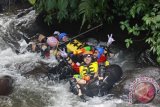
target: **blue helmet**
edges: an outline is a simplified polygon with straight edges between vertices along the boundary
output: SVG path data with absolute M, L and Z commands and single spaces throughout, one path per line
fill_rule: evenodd
M 64 33 L 60 33 L 58 37 L 59 40 L 63 40 L 61 39 L 67 35 L 68 34 Z
M 96 50 L 99 52 L 97 58 L 98 56 L 98 60 L 100 57 L 104 52 L 104 48 L 100 47 L 95 47 L 95 51 Z

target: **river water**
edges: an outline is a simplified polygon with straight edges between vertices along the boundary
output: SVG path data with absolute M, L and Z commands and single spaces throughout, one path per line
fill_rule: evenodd
M 10 34 L 8 30 L 11 22 L 15 19 L 15 15 L 10 15 L 8 16 L 4 15 L 0 15 L 0 75 L 5 74 L 9 75 L 13 77 L 15 81 L 14 84 L 14 89 L 12 94 L 8 96 L 0 96 L 0 107 L 125 107 L 129 106 L 144 107 L 150 107 L 151 105 L 152 104 L 144 105 L 131 105 L 127 102 L 126 102 L 119 98 L 115 98 L 110 95 L 102 97 L 100 97 L 88 98 L 88 102 L 83 102 L 75 95 L 70 92 L 69 91 L 69 83 L 65 81 L 60 82 L 62 83 L 57 83 L 54 81 L 49 80 L 45 75 L 41 75 L 37 78 L 31 76 L 27 77 L 25 77 L 21 75 L 27 68 L 27 70 L 31 69 L 38 64 L 38 62 L 42 60 L 39 55 L 40 54 L 31 53 L 27 52 L 23 54 L 16 54 L 14 51 L 15 48 L 25 47 L 25 43 L 23 39 L 22 38 L 18 39 L 16 39 Z M 125 52 L 121 50 L 116 54 L 114 59 L 110 60 L 111 63 L 116 63 L 120 65 L 124 71 L 127 70 L 132 69 L 135 67 L 135 63 L 133 59 L 133 54 L 126 52 Z M 24 68 L 20 68 L 18 67 L 24 64 L 26 65 L 22 67 Z M 6 36 L 7 40 L 3 40 Z

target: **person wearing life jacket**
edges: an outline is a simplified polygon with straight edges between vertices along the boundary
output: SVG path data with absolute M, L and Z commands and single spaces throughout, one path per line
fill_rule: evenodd
M 86 46 L 82 48 L 75 51 L 71 54 L 69 54 L 65 52 L 65 47 L 62 52 L 62 49 L 61 52 L 62 57 L 68 56 L 67 57 L 66 59 L 67 61 L 71 66 L 75 72 L 76 71 L 78 74 L 79 72 L 79 67 L 81 62 L 83 61 L 82 56 L 86 51 L 92 51 L 92 47 L 90 46 Z
M 35 52 L 39 53 L 41 50 L 40 46 L 35 42 L 29 42 L 28 47 L 27 45 L 27 50 L 30 52 Z
M 57 36 L 55 36 L 59 42 L 59 48 L 61 49 L 65 48 L 66 50 L 66 43 L 65 43 L 68 39 L 68 34 L 63 32 L 61 33 L 55 35 Z
M 76 39 L 70 40 L 68 34 L 63 32 L 63 33 L 61 33 L 59 34 L 58 39 L 63 45 L 60 47 L 61 48 L 62 49 L 62 48 L 66 48 L 68 53 L 73 53 L 75 51 L 81 48 L 85 45 L 81 42 Z M 63 44 L 63 43 L 66 43 L 66 44 Z M 61 48 L 62 47 L 62 48 Z
M 93 79 L 98 77 L 99 80 L 105 79 L 104 78 L 100 76 L 103 76 L 103 73 L 99 73 L 99 66 L 98 62 L 94 60 L 93 56 L 93 52 L 91 51 L 87 51 L 83 53 L 83 63 L 81 63 L 81 65 L 79 67 L 79 74 L 75 74 L 73 77 L 73 78 L 70 79 L 70 83 L 71 87 L 70 88 L 73 93 L 79 96 L 84 100 L 85 99 L 84 97 L 80 86 L 82 85 L 86 85 L 89 81 L 93 80 Z
M 31 51 L 32 52 L 40 52 L 41 50 L 42 43 L 43 44 L 47 43 L 46 42 L 46 37 L 42 34 L 36 34 L 36 35 L 30 38 L 30 42 L 28 44 L 27 50 Z
M 44 34 L 39 34 L 38 37 L 38 42 L 41 43 L 46 43 L 47 39 L 46 36 L 42 35 Z
M 70 79 L 70 86 L 71 84 L 70 88 L 73 93 L 79 96 L 80 96 L 80 98 L 84 101 L 86 101 L 83 95 L 80 85 L 83 85 L 88 84 L 86 83 L 95 77 L 99 76 L 98 75 L 98 64 L 97 62 L 93 60 L 93 53 L 91 51 L 87 51 L 83 53 L 83 62 L 79 67 L 79 74 L 75 74 L 73 77 L 73 78 Z
M 64 47 L 62 51 L 60 48 L 60 55 L 63 59 L 64 60 L 68 61 L 67 62 L 72 68 L 75 72 L 79 73 L 79 69 L 80 63 L 76 61 L 76 63 L 72 60 L 73 56 L 72 58 L 71 54 L 67 53 L 65 50 L 65 49 Z
M 63 32 L 58 35 L 58 40 L 61 42 L 65 42 L 69 40 L 68 34 Z
M 94 54 L 94 58 L 97 59 L 98 64 L 99 63 L 103 63 L 107 60 L 107 56 L 104 54 L 105 50 L 103 47 L 95 47 Z
M 38 38 L 38 42 L 41 42 L 39 44 L 41 56 L 44 58 L 49 59 L 52 57 L 54 57 L 57 53 L 57 47 L 59 42 L 58 41 L 55 37 L 52 36 L 48 37 L 47 38 L 42 35 L 41 34 Z
M 78 63 L 82 61 L 81 57 L 78 53 L 77 55 L 78 51 L 80 51 L 78 52 L 83 51 L 79 49 L 82 49 L 84 46 L 84 44 L 78 40 L 77 39 L 69 40 L 68 34 L 66 33 L 60 33 L 59 37 L 58 35 L 60 42 L 61 40 L 60 46 L 59 44 L 59 49 L 61 49 L 61 50 L 65 48 L 66 52 L 67 50 L 68 56 L 70 56 L 73 61 Z M 76 68 L 75 66 L 74 68 Z
M 110 46 L 115 40 L 114 39 L 112 36 L 112 34 L 110 34 L 109 36 L 108 34 L 108 39 L 107 43 L 105 42 L 100 41 L 98 44 L 98 46 L 103 47 L 104 51 L 104 55 L 108 58 L 106 59 L 111 58 L 114 56 L 114 53 L 111 51 Z
M 45 35 L 37 33 L 37 34 L 30 38 L 30 43 L 32 41 L 33 43 L 33 41 L 37 43 L 46 43 L 47 38 L 46 37 Z
M 71 55 L 73 57 L 71 57 L 74 62 L 79 62 L 79 63 L 83 62 L 82 56 L 84 52 L 88 51 L 92 51 L 94 49 L 90 46 L 86 45 L 87 46 L 83 46 L 83 47 L 72 52 Z
M 51 57 L 55 58 L 56 55 L 57 57 L 58 51 L 58 47 L 59 41 L 53 36 L 51 36 L 47 38 L 47 43 L 48 47 L 47 45 L 45 49 L 44 47 L 45 56 L 48 58 L 53 58 Z

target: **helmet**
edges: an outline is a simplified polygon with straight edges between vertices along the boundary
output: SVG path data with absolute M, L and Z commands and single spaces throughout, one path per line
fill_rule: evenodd
M 97 50 L 99 52 L 97 58 L 98 56 L 98 60 L 100 57 L 104 52 L 104 48 L 100 47 L 96 47 L 95 50 Z
M 47 40 L 47 44 L 52 47 L 53 47 L 57 46 L 58 42 L 58 40 L 54 37 L 48 37 Z
M 56 35 L 60 35 L 60 32 L 58 31 L 54 31 L 54 33 L 52 34 Z
M 60 33 L 58 37 L 59 40 L 63 40 L 61 39 L 67 35 L 68 34 L 64 33 Z
M 83 55 L 93 55 L 93 52 L 91 51 L 87 51 L 83 52 Z
M 84 48 L 86 51 L 90 51 L 92 49 L 91 46 L 86 46 Z

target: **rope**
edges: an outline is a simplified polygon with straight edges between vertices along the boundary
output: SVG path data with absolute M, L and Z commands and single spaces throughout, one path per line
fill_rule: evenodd
M 89 32 L 102 26 L 103 24 L 101 22 L 101 24 L 90 29 L 82 33 L 75 36 L 69 40 L 65 42 L 60 44 L 61 45 L 62 45 L 78 37 Z

